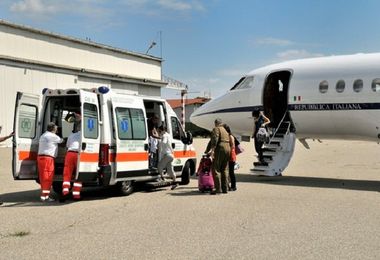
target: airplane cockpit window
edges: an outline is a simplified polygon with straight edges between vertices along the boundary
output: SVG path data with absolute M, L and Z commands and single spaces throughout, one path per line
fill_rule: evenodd
M 343 80 L 339 80 L 336 84 L 336 90 L 338 93 L 342 93 L 344 91 L 345 87 L 345 81 Z
M 236 87 L 246 78 L 244 77 L 240 78 L 242 79 L 238 79 L 240 80 L 236 83 L 234 85 L 230 90 L 232 90 L 236 89 Z
M 363 87 L 363 80 L 359 79 L 355 80 L 353 84 L 353 88 L 354 92 L 358 92 L 357 93 L 361 91 L 362 91 Z
M 371 86 L 373 91 L 376 92 L 380 92 L 380 78 L 377 78 L 372 81 L 372 86 Z
M 241 89 L 245 89 L 252 88 L 253 86 L 254 81 L 254 77 L 252 76 L 248 77 L 247 77 L 240 79 L 238 83 L 236 84 L 235 85 L 231 90 Z
M 321 82 L 320 81 L 319 88 L 320 93 L 326 93 L 328 90 L 328 82 L 325 80 Z

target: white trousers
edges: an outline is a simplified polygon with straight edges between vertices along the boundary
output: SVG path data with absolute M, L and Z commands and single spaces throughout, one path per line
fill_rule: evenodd
M 174 158 L 172 154 L 165 154 L 161 159 L 158 164 L 158 171 L 161 176 L 162 176 L 163 172 L 164 169 L 166 168 L 168 174 L 173 180 L 174 182 L 176 179 L 176 175 L 175 175 L 172 163 L 174 159 Z

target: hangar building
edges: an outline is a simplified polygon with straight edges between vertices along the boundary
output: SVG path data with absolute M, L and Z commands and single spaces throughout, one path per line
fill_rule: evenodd
M 0 122 L 2 129 L 1 137 L 10 133 L 13 128 L 13 118 L 16 95 L 17 91 L 38 94 L 45 88 L 96 88 L 100 86 L 107 86 L 120 92 L 156 96 L 161 96 L 161 88 L 167 85 L 162 78 L 162 59 L 148 55 L 137 53 L 100 44 L 87 40 L 82 40 L 11 23 L 0 19 L 0 109 L 1 113 Z M 0 145 L 10 145 L 11 139 L 7 139 L 8 140 Z

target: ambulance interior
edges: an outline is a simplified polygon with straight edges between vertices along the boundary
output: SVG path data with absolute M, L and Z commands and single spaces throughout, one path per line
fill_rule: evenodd
M 58 130 L 57 134 L 62 138 L 66 139 L 72 133 L 76 127 L 75 123 L 67 119 L 72 115 L 74 111 L 80 111 L 80 99 L 79 95 L 71 95 L 73 96 L 55 97 L 47 97 L 44 109 L 45 109 L 42 120 L 41 125 L 42 132 L 45 132 L 47 128 L 47 124 L 50 122 L 54 122 L 58 126 Z M 64 162 L 64 158 L 66 153 L 66 149 L 64 145 L 59 146 L 57 157 L 55 161 L 55 175 L 62 175 L 63 171 Z
M 171 117 L 170 119 L 171 123 L 170 128 L 167 119 L 167 112 L 163 102 L 156 101 L 144 100 L 144 105 L 146 110 L 146 114 L 147 122 L 153 118 L 156 115 L 159 119 L 158 127 L 162 125 L 167 127 L 168 132 L 172 134 L 173 138 L 173 139 L 182 140 L 186 139 L 186 135 L 184 131 L 180 122 L 179 122 L 177 117 Z
M 144 100 L 144 105 L 146 112 L 146 117 L 147 121 L 151 120 L 154 116 L 157 116 L 159 119 L 159 126 L 164 125 L 168 126 L 167 125 L 166 118 L 166 112 L 162 103 L 161 102 L 146 100 Z

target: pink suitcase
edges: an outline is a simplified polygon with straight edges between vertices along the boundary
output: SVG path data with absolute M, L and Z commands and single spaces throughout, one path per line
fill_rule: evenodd
M 197 173 L 198 177 L 198 187 L 201 192 L 209 191 L 213 190 L 214 186 L 214 183 L 212 173 L 212 161 L 210 157 L 208 156 L 203 156 L 200 162 Z

